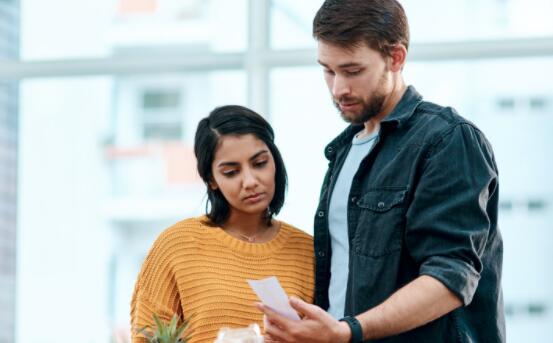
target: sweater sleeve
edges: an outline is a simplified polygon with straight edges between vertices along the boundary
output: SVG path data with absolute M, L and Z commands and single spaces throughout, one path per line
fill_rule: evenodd
M 163 321 L 169 321 L 175 313 L 182 319 L 182 312 L 177 284 L 174 275 L 174 268 L 171 257 L 171 252 L 163 233 L 156 241 L 146 257 L 136 282 L 131 302 L 131 335 L 133 343 L 146 342 L 145 337 L 137 332 L 146 326 L 151 327 L 155 326 L 153 316 L 155 314 Z

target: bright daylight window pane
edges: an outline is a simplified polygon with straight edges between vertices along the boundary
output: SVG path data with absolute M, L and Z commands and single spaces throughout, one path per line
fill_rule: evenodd
M 187 53 L 232 52 L 241 51 L 246 48 L 247 9 L 247 0 L 97 0 L 93 1 L 77 0 L 22 0 L 21 6 L 22 20 L 22 32 L 21 57 L 25 60 L 63 59 L 113 56 L 118 57 L 138 54 L 142 56 L 146 53 Z
M 93 77 L 27 80 L 21 83 L 18 217 L 17 342 L 41 342 L 74 343 L 75 337 L 84 342 L 108 342 L 116 335 L 126 336 L 129 332 L 129 305 L 131 294 L 142 260 L 156 235 L 169 225 L 188 216 L 201 214 L 204 209 L 204 187 L 196 173 L 192 148 L 196 123 L 216 106 L 230 103 L 245 104 L 245 75 L 240 71 L 223 71 L 209 73 L 116 77 Z M 231 89 L 223 85 L 234 84 Z
M 553 22 L 550 17 L 553 12 L 553 2 L 549 0 L 433 0 L 400 0 L 406 11 L 411 27 L 411 39 L 412 43 L 439 41 L 456 41 L 515 38 L 549 36 L 553 35 Z M 274 49 L 312 48 L 316 45 L 311 37 L 313 17 L 322 3 L 322 0 L 272 0 L 271 13 L 272 27 L 271 44 Z
M 270 41 L 272 49 L 315 48 L 315 42 L 312 38 L 312 20 L 316 12 L 322 3 L 320 0 L 304 0 L 300 1 L 290 0 L 270 0 L 271 4 L 271 10 L 270 14 L 271 24 L 271 32 Z
M 318 202 L 320 188 L 328 163 L 323 154 L 324 148 L 346 125 L 332 104 L 331 97 L 324 83 L 321 67 L 294 67 L 273 69 L 270 79 L 271 99 L 271 120 L 276 136 L 276 143 L 282 153 L 289 177 L 289 185 L 285 205 L 279 217 L 312 234 L 313 230 L 313 220 Z
M 409 18 L 413 42 L 479 40 L 549 36 L 553 35 L 553 21 L 549 18 L 553 11 L 553 2 L 549 0 L 452 0 L 445 1 L 435 0 L 425 0 L 423 6 L 420 0 L 402 0 L 403 4 Z M 435 14 L 429 16 L 429 12 Z

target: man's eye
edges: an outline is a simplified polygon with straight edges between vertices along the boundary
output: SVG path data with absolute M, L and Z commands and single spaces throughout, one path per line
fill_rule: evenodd
M 328 69 L 324 69 L 324 73 L 330 75 L 334 75 L 334 72 L 333 71 Z
M 346 75 L 351 76 L 355 76 L 360 74 L 361 72 L 361 70 L 352 70 L 348 71 L 345 71 Z

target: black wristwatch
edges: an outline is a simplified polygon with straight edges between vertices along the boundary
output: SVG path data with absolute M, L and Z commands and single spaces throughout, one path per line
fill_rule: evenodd
M 362 328 L 360 323 L 355 317 L 347 316 L 339 320 L 347 323 L 351 330 L 352 335 L 351 338 L 351 343 L 363 343 L 363 335 Z

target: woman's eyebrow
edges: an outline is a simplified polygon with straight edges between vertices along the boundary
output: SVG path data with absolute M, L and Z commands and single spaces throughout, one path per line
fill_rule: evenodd
M 268 150 L 264 149 L 265 150 L 262 150 L 253 155 L 250 159 L 250 160 L 254 160 L 261 155 L 265 153 L 268 153 Z
M 237 166 L 241 163 L 237 162 L 229 161 L 222 161 L 216 166 L 218 167 L 233 166 Z M 261 155 L 269 152 L 269 151 L 265 149 L 263 150 L 262 150 L 253 155 L 249 160 L 254 160 L 260 156 Z

